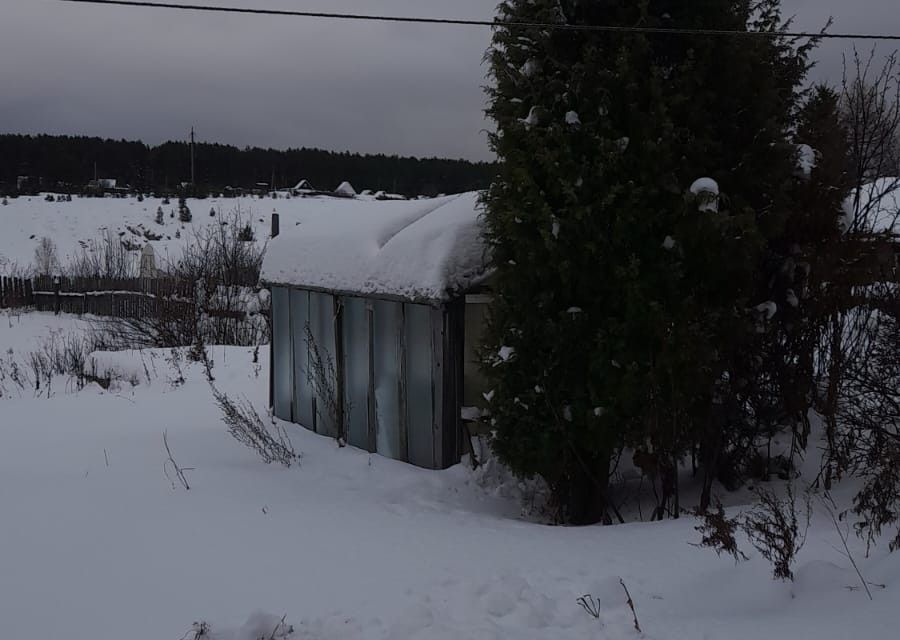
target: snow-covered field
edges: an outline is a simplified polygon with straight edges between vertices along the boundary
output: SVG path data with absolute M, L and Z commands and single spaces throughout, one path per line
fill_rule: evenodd
M 798 563 L 794 585 L 772 581 L 770 567 L 756 554 L 740 565 L 688 544 L 699 540 L 691 518 L 660 523 L 576 529 L 547 526 L 521 518 L 514 484 L 459 468 L 432 473 L 347 448 L 289 425 L 290 438 L 303 455 L 299 468 L 266 466 L 229 436 L 198 366 L 186 371 L 187 383 L 177 387 L 164 351 L 97 356 L 105 363 L 140 373 L 138 385 L 90 386 L 79 392 L 59 383 L 51 397 L 24 395 L 0 399 L 0 638 L 86 640 L 176 640 L 204 620 L 219 640 L 267 639 L 282 616 L 295 627 L 294 638 L 325 640 L 575 639 L 756 640 L 760 638 L 896 638 L 896 605 L 900 598 L 900 559 L 879 546 L 868 559 L 855 539 L 850 542 L 867 580 L 887 587 L 874 590 L 872 603 L 857 589 L 858 580 L 826 515 L 817 513 Z M 212 347 L 216 382 L 227 393 L 244 394 L 263 412 L 267 400 L 265 348 L 257 365 L 249 349 Z M 52 331 L 83 331 L 84 323 L 73 318 L 25 314 L 0 317 L 0 354 L 21 356 Z M 175 461 L 187 469 L 190 492 L 173 482 L 162 438 L 165 430 Z M 599 620 L 587 615 L 575 601 L 587 593 L 599 601 Z M 631 591 L 643 635 L 636 633 L 619 579 Z
M 27 269 L 33 265 L 35 249 L 43 236 L 51 239 L 56 246 L 60 264 L 64 268 L 70 259 L 77 256 L 110 233 L 137 248 L 152 242 L 159 267 L 168 260 L 180 257 L 182 247 L 191 240 L 196 232 L 230 220 L 234 212 L 239 211 L 244 222 L 252 224 L 254 235 L 258 242 L 265 242 L 270 236 L 272 212 L 280 213 L 282 231 L 288 231 L 305 219 L 355 211 L 361 206 L 376 213 L 379 207 L 420 209 L 423 204 L 415 202 L 374 201 L 372 197 L 362 196 L 353 199 L 329 197 L 257 198 L 252 197 L 188 199 L 187 203 L 192 215 L 192 222 L 182 223 L 178 216 L 178 199 L 172 199 L 168 205 L 158 198 L 85 198 L 74 197 L 71 202 L 48 202 L 43 195 L 8 199 L 6 206 L 0 205 L 0 275 L 16 267 Z M 158 208 L 163 208 L 163 224 L 156 224 Z M 135 260 L 138 261 L 139 251 L 135 251 Z

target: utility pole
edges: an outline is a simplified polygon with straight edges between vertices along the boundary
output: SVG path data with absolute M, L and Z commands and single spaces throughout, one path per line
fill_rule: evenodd
M 192 126 L 191 133 L 190 153 L 191 165 L 191 182 L 192 188 L 195 187 L 195 132 Z

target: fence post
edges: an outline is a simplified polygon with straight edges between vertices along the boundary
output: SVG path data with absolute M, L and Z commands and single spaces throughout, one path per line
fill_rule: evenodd
M 271 237 L 274 238 L 278 236 L 280 232 L 280 217 L 278 213 L 273 212 L 271 222 Z
M 53 277 L 54 299 L 55 315 L 59 315 L 61 310 L 61 283 L 59 275 Z

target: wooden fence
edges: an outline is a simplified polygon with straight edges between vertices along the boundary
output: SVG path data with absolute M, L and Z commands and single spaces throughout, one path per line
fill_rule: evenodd
M 73 278 L 40 276 L 33 279 L 31 295 L 33 307 L 39 311 L 48 311 L 58 313 L 89 314 L 98 316 L 124 318 L 155 317 L 189 317 L 195 313 L 193 283 L 174 279 L 120 279 L 98 278 Z
M 24 278 L 0 277 L 0 308 L 13 308 L 28 307 L 34 304 L 32 281 Z
M 154 317 L 185 318 L 193 317 L 196 313 L 195 298 L 195 283 L 189 281 L 172 278 L 113 279 L 109 278 L 74 278 L 47 276 L 40 276 L 30 279 L 0 277 L 0 308 L 32 308 L 36 310 L 58 313 L 87 314 L 105 317 L 126 318 Z M 245 312 L 231 309 L 205 309 L 205 314 L 214 317 L 244 320 Z

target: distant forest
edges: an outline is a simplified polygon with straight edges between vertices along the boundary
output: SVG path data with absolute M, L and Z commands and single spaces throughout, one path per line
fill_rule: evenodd
M 494 164 L 434 158 L 422 159 L 383 155 L 367 155 L 302 148 L 284 150 L 236 147 L 218 144 L 197 143 L 195 147 L 196 190 L 200 192 L 220 191 L 227 187 L 251 189 L 262 183 L 281 189 L 293 187 L 302 179 L 308 180 L 317 190 L 331 190 L 347 180 L 358 190 L 380 190 L 412 196 L 462 192 L 486 188 L 494 172 Z M 141 142 L 82 137 L 38 135 L 0 135 L 0 192 L 51 190 L 81 192 L 94 177 L 117 180 L 119 186 L 142 192 L 173 192 L 191 179 L 190 146 L 187 142 L 169 142 L 153 147 Z

